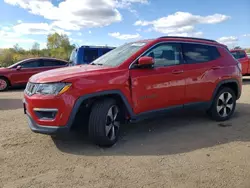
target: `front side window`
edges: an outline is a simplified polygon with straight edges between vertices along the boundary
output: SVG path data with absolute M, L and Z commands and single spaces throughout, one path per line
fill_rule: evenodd
M 220 57 L 220 55 L 216 47 L 214 46 L 205 45 L 199 44 L 190 44 L 187 43 L 183 44 L 183 52 L 184 58 L 188 64 L 197 63 L 202 63 L 211 61 L 215 60 Z
M 36 68 L 41 67 L 41 64 L 39 60 L 33 60 L 35 61 L 31 61 L 20 64 L 21 67 L 24 68 Z
M 154 66 L 168 66 L 181 64 L 181 45 L 176 43 L 172 44 L 171 43 L 167 43 L 165 44 L 160 44 L 155 47 L 147 52 L 144 56 L 148 56 L 154 58 L 155 63 Z

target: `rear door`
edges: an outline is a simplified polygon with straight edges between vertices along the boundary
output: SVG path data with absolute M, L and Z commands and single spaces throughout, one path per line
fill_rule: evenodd
M 187 75 L 186 83 L 185 96 L 185 103 L 191 103 L 204 102 L 210 100 L 214 86 L 214 83 L 217 78 L 216 75 L 219 70 L 220 72 L 220 64 L 219 60 L 220 58 L 220 54 L 217 49 L 217 47 L 208 45 L 189 43 L 183 43 L 183 53 L 184 59 L 186 66 L 185 70 Z
M 60 61 L 61 60 L 47 59 L 43 59 L 42 62 L 42 67 L 41 72 L 44 71 L 50 70 L 53 69 L 60 68 L 68 66 L 68 62 Z

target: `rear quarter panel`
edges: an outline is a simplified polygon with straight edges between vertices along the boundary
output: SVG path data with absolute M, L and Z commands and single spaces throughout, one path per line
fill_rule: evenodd
M 219 50 L 222 56 L 221 66 L 222 68 L 215 71 L 214 70 L 215 80 L 214 84 L 215 82 L 214 88 L 216 88 L 219 83 L 223 81 L 229 80 L 233 80 L 237 81 L 239 85 L 239 89 L 241 90 L 242 84 L 242 74 L 237 65 L 237 62 L 229 52 L 224 48 L 219 48 Z

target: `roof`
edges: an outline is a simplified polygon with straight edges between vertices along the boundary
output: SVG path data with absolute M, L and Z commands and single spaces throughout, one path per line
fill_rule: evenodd
M 159 38 L 163 38 L 178 39 L 182 39 L 197 40 L 209 42 L 218 43 L 217 41 L 209 39 L 202 38 L 188 37 L 173 36 L 163 36 Z
M 34 57 L 32 58 L 28 58 L 23 60 L 23 61 L 30 60 L 39 60 L 37 59 L 46 60 L 55 60 L 67 62 L 67 61 L 62 59 L 49 57 Z

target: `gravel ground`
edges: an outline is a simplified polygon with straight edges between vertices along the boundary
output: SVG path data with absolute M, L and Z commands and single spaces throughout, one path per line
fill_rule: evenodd
M 127 125 L 122 131 L 122 137 L 118 144 L 109 149 L 101 149 L 91 144 L 83 134 L 74 133 L 58 138 L 32 133 L 28 127 L 26 118 L 23 113 L 22 104 L 22 89 L 0 93 L 0 187 L 7 188 L 49 188 L 53 187 L 98 188 L 150 187 L 159 188 L 163 187 L 186 188 L 206 187 L 231 188 L 250 188 L 250 79 L 245 79 L 242 96 L 237 105 L 235 116 L 231 120 L 221 124 L 212 121 L 202 112 L 185 112 L 136 124 Z

